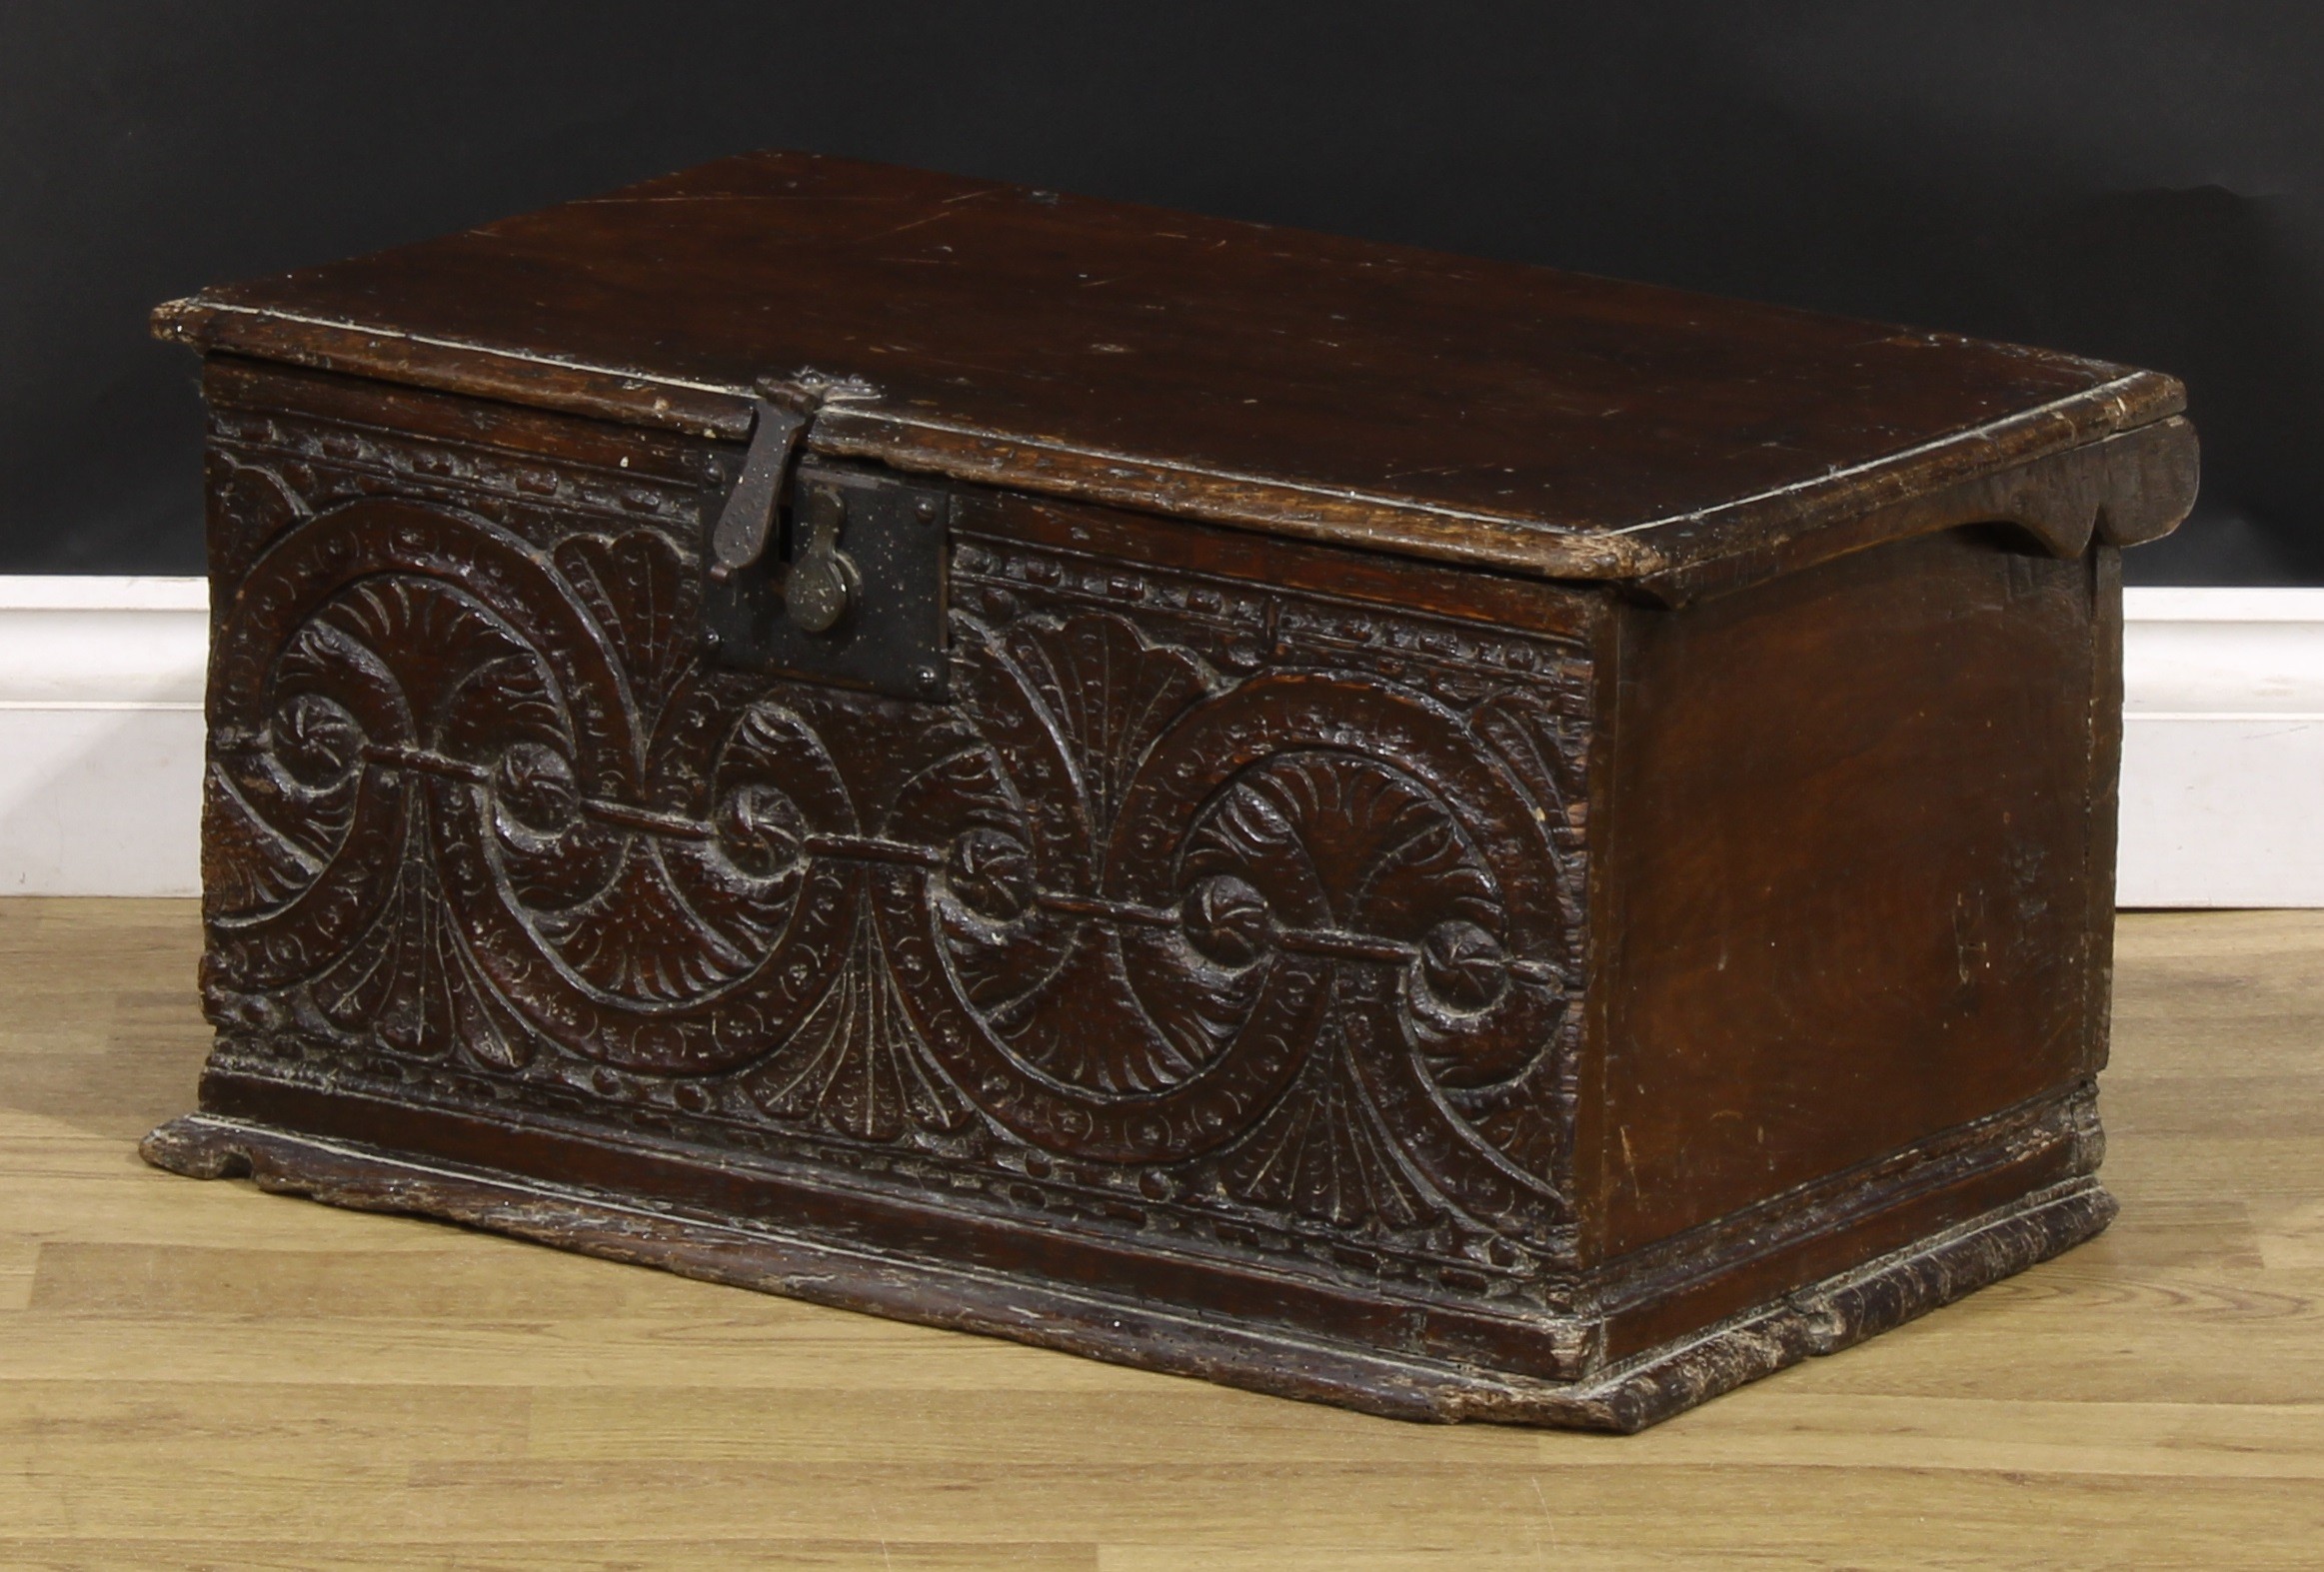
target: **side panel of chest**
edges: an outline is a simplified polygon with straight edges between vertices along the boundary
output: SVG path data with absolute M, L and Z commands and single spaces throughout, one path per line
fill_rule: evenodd
M 1601 598 L 968 490 L 957 496 L 950 593 L 952 703 L 926 706 L 729 671 L 703 660 L 698 596 L 704 523 L 740 459 L 733 447 L 220 362 L 211 372 L 215 635 L 205 858 L 214 1080 L 368 1098 L 780 1166 L 863 1192 L 940 1198 L 946 1208 L 1368 1291 L 1511 1307 L 1557 1305 L 1572 1279 L 1574 1122 L 1587 964 L 1585 826 Z

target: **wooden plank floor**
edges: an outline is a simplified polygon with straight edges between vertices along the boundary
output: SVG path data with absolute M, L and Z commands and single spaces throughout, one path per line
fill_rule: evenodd
M 2137 914 L 2123 921 L 2115 1064 L 2103 1085 L 2121 1219 L 2100 1241 L 1860 1348 L 1794 1369 L 1632 1439 L 1405 1425 L 796 1304 L 414 1220 L 357 1214 L 143 1168 L 135 1138 L 188 1104 L 206 1033 L 192 1002 L 196 922 L 191 902 L 0 900 L 0 1563 L 10 1567 L 455 1568 L 745 1567 L 1242 1569 L 1569 1568 L 1627 1565 L 2324 1567 L 2324 913 Z

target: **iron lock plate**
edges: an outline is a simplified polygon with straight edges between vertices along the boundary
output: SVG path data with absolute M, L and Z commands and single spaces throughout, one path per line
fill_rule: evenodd
M 705 643 L 715 664 L 922 701 L 942 701 L 949 694 L 946 623 L 946 564 L 952 498 L 947 491 L 882 470 L 805 457 L 788 467 L 762 551 L 747 563 L 715 563 L 704 584 Z

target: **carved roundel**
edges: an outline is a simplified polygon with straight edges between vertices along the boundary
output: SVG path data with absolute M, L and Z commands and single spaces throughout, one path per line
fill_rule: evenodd
M 403 1045 L 434 1051 L 462 1041 L 486 1058 L 522 1059 L 536 1031 L 580 1053 L 641 1070 L 703 1073 L 759 1055 L 831 984 L 859 889 L 854 871 L 806 855 L 811 835 L 853 831 L 855 810 L 818 737 L 792 714 L 768 704 L 722 720 L 661 653 L 689 651 L 692 579 L 674 548 L 652 532 L 566 541 L 553 557 L 484 522 L 400 501 L 365 501 L 322 516 L 292 532 L 255 565 L 224 621 L 209 813 L 216 961 L 224 981 L 247 988 L 306 983 L 327 1015 L 352 1022 L 401 1010 L 413 1017 Z
M 941 1062 L 988 1111 L 1043 1146 L 1112 1161 L 1171 1161 L 1240 1135 L 1280 1096 L 1321 1040 L 1337 967 L 1353 964 L 1392 970 L 1402 990 L 1415 1075 L 1445 1086 L 1491 1085 L 1527 1068 L 1546 1050 L 1559 1004 L 1553 978 L 1518 973 L 1515 955 L 1554 952 L 1561 923 L 1535 820 L 1446 712 L 1377 684 L 1290 673 L 1227 687 L 1181 651 L 1148 647 L 1124 620 L 1091 615 L 1003 635 L 965 629 L 963 698 L 991 749 L 996 829 L 956 844 L 942 876 L 952 895 L 922 910 L 908 881 L 891 885 L 880 906 L 899 975 Z M 1007 868 L 1007 895 L 977 897 L 973 866 Z M 1045 830 L 1031 802 L 1072 802 L 1077 810 Z
M 213 980 L 228 992 L 274 995 L 305 1027 L 512 1067 L 545 1043 L 612 1069 L 672 1079 L 682 1107 L 725 1105 L 866 1140 L 967 1137 L 978 1111 L 1036 1148 L 1097 1162 L 1162 1164 L 1206 1157 L 1254 1196 L 1302 1186 L 1314 1153 L 1345 1151 L 1482 1218 L 1539 1213 L 1561 1135 L 1545 1072 L 1565 1019 L 1566 911 L 1541 793 L 1510 761 L 1541 744 L 1525 693 L 1503 688 L 1465 712 L 1388 679 L 1282 668 L 1242 677 L 1108 611 L 1029 612 L 955 623 L 953 707 L 880 711 L 831 692 L 710 678 L 696 668 L 696 574 L 670 538 L 643 526 L 537 546 L 510 529 L 435 507 L 375 498 L 283 526 L 221 618 L 205 838 Z

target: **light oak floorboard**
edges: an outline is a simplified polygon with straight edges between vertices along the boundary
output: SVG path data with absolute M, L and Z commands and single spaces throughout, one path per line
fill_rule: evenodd
M 2092 1244 L 1856 1349 L 1798 1367 L 1632 1438 L 1400 1424 L 688 1281 L 417 1220 L 360 1214 L 149 1171 L 133 1155 L 138 1135 L 188 1106 L 207 1034 L 192 998 L 198 927 L 192 902 L 10 899 L 0 907 L 0 1566 L 33 1568 L 682 1569 L 745 1567 L 1260 1572 L 1707 1566 L 1989 1567 L 2324 1566 L 2324 913 L 2128 914 L 2120 932 L 2114 1063 L 2102 1085 L 2119 1222 Z

